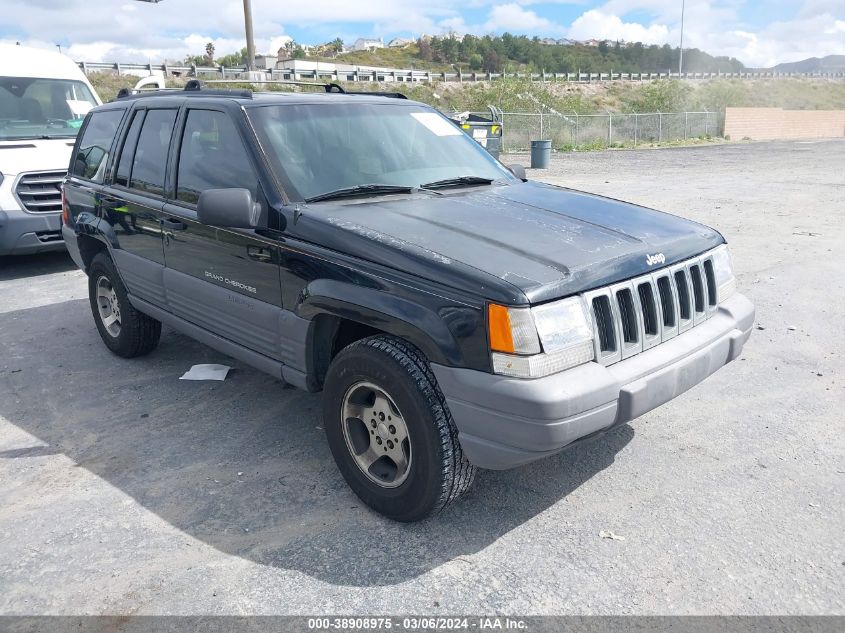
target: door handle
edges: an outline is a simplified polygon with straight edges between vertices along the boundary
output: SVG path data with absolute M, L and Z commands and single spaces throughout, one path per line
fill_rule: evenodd
M 172 231 L 183 231 L 187 229 L 187 225 L 179 220 L 175 219 L 168 218 L 162 220 L 161 223 L 163 228 Z
M 272 257 L 269 249 L 252 245 L 247 245 L 247 252 L 248 256 L 251 260 L 266 263 L 271 261 Z

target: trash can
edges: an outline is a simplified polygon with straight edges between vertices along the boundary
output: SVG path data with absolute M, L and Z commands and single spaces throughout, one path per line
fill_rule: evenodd
M 549 167 L 551 151 L 551 140 L 531 140 L 531 159 L 530 164 L 531 168 L 540 169 L 545 169 Z

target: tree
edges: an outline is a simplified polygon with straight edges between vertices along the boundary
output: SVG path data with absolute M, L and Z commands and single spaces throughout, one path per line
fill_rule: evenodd
M 334 53 L 336 55 L 342 52 L 344 48 L 344 44 L 342 39 L 338 37 L 331 41 L 328 45 L 329 47 Z
M 469 65 L 472 70 L 480 70 L 483 66 L 484 62 L 484 58 L 479 53 L 475 53 L 469 56 Z
M 442 56 L 442 61 L 453 63 L 459 60 L 459 43 L 452 35 L 440 39 L 440 49 Z
M 598 49 L 602 56 L 602 57 L 606 57 L 609 51 L 609 46 L 606 40 L 601 40 L 598 45 Z
M 209 65 L 214 64 L 214 56 L 215 48 L 213 42 L 208 42 L 205 47 L 205 62 Z
M 483 64 L 483 69 L 489 73 L 497 73 L 501 72 L 502 66 L 501 59 L 494 49 L 489 49 L 484 57 Z
M 216 64 L 226 67 L 233 67 L 246 65 L 248 54 L 247 48 L 244 47 L 238 52 L 222 56 L 216 60 Z
M 431 61 L 433 57 L 431 45 L 429 41 L 424 39 L 420 38 L 417 43 L 419 51 L 419 57 L 424 61 Z

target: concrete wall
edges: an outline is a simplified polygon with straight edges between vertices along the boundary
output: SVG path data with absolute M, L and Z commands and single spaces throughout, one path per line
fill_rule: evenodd
M 759 140 L 822 138 L 834 138 L 845 137 L 845 110 L 814 111 L 808 110 L 784 110 L 780 108 L 741 108 L 727 107 L 725 115 L 724 134 L 734 140 L 746 138 Z

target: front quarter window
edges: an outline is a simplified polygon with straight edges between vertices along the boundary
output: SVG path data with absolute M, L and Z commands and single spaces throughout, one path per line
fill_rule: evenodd
M 76 136 L 88 111 L 97 105 L 96 101 L 91 91 L 85 83 L 75 80 L 17 77 L 0 77 L 0 140 L 34 139 L 45 138 L 72 138 Z
M 118 126 L 124 113 L 124 109 L 117 109 L 90 113 L 90 119 L 85 127 L 82 137 L 77 143 L 70 170 L 74 176 L 96 182 L 102 182 L 109 152 Z
M 413 188 L 430 183 L 455 179 L 470 179 L 492 181 L 511 181 L 515 178 L 482 148 L 437 111 L 420 105 L 398 103 L 385 99 L 385 103 L 364 102 L 306 103 L 261 106 L 250 108 L 248 114 L 272 165 L 284 183 L 303 199 L 318 198 L 332 191 L 376 185 Z

